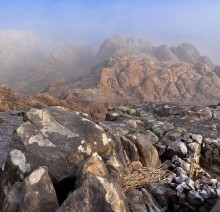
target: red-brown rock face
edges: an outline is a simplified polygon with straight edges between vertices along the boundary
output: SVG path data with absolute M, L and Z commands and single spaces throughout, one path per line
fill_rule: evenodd
M 159 62 L 153 59 L 149 59 L 140 57 L 119 57 L 109 59 L 106 63 L 101 65 L 94 70 L 88 78 L 80 81 L 69 84 L 60 85 L 58 89 L 60 96 L 56 96 L 58 93 L 54 87 L 51 91 L 49 89 L 48 93 L 57 97 L 62 97 L 69 100 L 74 100 L 78 102 L 87 102 L 110 103 L 133 102 L 131 101 L 140 102 L 146 101 L 165 102 L 199 103 L 217 103 L 220 99 L 220 79 L 209 64 L 203 63 L 171 62 Z M 94 83 L 86 84 L 88 80 L 93 80 Z M 93 78 L 97 75 L 96 79 Z

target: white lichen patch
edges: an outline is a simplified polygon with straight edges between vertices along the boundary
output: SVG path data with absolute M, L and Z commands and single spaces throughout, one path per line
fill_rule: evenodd
M 100 130 L 104 131 L 102 127 L 97 124 L 95 124 L 95 127 Z
M 120 166 L 119 162 L 118 161 L 115 156 L 111 156 L 108 162 L 110 164 L 116 168 L 119 168 Z
M 102 161 L 102 158 L 97 154 L 99 153 L 95 152 L 92 154 L 92 157 L 96 157 L 97 158 L 101 161 Z
M 94 123 L 90 120 L 85 118 L 82 118 L 82 122 L 83 121 Z
M 87 155 L 91 155 L 92 151 L 91 147 L 89 146 L 84 147 L 81 145 L 79 146 L 78 147 L 78 151 L 82 153 L 85 153 Z
M 23 125 L 24 125 L 24 122 L 21 126 L 16 129 L 17 133 L 20 135 L 24 134 L 25 128 Z
M 26 158 L 24 154 L 19 150 L 15 149 L 13 149 L 10 153 L 11 159 L 13 164 L 19 167 L 20 170 L 24 173 L 29 172 L 30 170 L 30 165 L 28 164 L 26 164 Z
M 37 117 L 41 119 L 42 119 L 44 110 L 40 109 L 31 109 L 27 114 L 28 119 L 29 119 L 30 121 L 31 117 L 34 117 L 32 116 Z
M 117 191 L 115 185 L 114 187 L 113 183 L 108 182 L 107 180 L 101 177 L 97 177 L 98 180 L 100 181 L 106 192 L 105 197 L 106 201 L 111 205 L 112 211 L 117 211 L 124 212 L 126 211 L 125 207 L 124 202 L 125 201 L 121 200 L 120 196 Z
M 112 113 L 111 115 L 115 117 L 120 115 L 117 113 Z
M 29 181 L 31 185 L 38 183 L 45 172 L 45 169 L 44 168 L 40 168 L 36 170 L 28 177 L 28 181 Z
M 47 124 L 43 123 L 44 128 L 43 128 L 40 130 L 47 138 L 48 134 L 49 133 L 53 133 L 55 132 L 63 136 L 66 136 L 68 138 L 72 138 L 79 137 L 79 135 L 71 131 L 65 127 L 54 120 L 48 123 Z
M 34 116 L 39 118 L 41 120 L 39 120 L 43 128 L 39 130 L 44 134 L 42 135 L 48 136 L 48 133 L 53 133 L 55 132 L 63 136 L 67 136 L 67 138 L 78 137 L 79 137 L 79 135 L 73 132 L 61 124 L 56 121 L 51 115 L 49 111 L 45 109 L 41 110 L 37 109 L 32 109 L 31 111 L 27 113 L 28 118 L 31 119 L 34 117 Z
M 90 116 L 86 113 L 82 113 L 82 115 L 87 117 Z
M 85 140 L 83 140 L 82 139 L 81 144 L 84 144 L 85 142 Z
M 44 139 L 42 135 L 40 134 L 38 134 L 34 136 L 31 136 L 29 140 L 29 144 L 37 143 L 39 146 L 43 146 L 54 147 L 56 146 L 48 139 Z
M 107 145 L 109 142 L 110 141 L 112 140 L 108 138 L 107 137 L 105 133 L 103 133 L 102 136 L 103 145 Z

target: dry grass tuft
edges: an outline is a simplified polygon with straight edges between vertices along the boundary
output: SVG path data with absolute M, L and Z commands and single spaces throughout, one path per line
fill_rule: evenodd
M 158 166 L 154 167 L 144 167 L 136 171 L 129 175 L 124 175 L 123 178 L 123 190 L 125 193 L 132 189 L 138 188 L 151 183 L 156 183 L 161 182 L 166 179 L 166 178 L 168 175 L 168 171 L 165 170 L 160 167 L 162 166 Z

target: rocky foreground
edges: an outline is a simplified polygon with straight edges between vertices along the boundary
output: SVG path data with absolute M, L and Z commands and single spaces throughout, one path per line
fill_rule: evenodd
M 32 109 L 28 112 L 10 111 L 0 113 L 0 169 L 0 211 L 46 211 L 55 211 L 59 212 L 70 211 L 197 211 L 219 211 L 220 185 L 220 106 L 214 105 L 208 107 L 196 106 L 182 106 L 163 104 L 145 104 L 133 109 L 122 106 L 109 110 L 105 121 L 93 121 L 87 114 L 72 111 L 63 107 L 51 107 L 43 109 Z

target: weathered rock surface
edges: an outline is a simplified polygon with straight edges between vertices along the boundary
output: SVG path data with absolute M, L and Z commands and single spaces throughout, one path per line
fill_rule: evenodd
M 213 105 L 208 107 L 196 106 L 182 106 L 166 104 L 150 104 L 138 105 L 135 109 L 123 107 L 112 108 L 107 115 L 105 121 L 99 121 L 95 122 L 89 118 L 87 114 L 73 111 L 62 107 L 53 107 L 41 109 L 33 109 L 25 113 L 16 113 L 12 116 L 6 113 L 2 114 L 0 130 L 9 129 L 4 135 L 8 143 L 7 150 L 1 158 L 2 163 L 0 173 L 0 210 L 13 212 L 14 211 L 95 211 L 138 211 L 210 211 L 220 196 L 220 189 L 218 156 L 219 122 L 214 115 L 220 110 L 219 106 Z M 137 183 L 146 172 L 150 177 L 147 182 Z M 130 187 L 126 185 L 125 179 L 135 184 Z M 203 165 L 204 160 L 210 161 L 208 167 Z M 168 170 L 161 172 L 160 164 Z M 5 142 L 3 138 L 0 144 Z
M 15 183 L 10 189 L 5 199 L 4 204 L 3 211 L 8 211 L 6 212 L 15 211 L 31 211 L 35 212 L 40 211 L 51 211 L 51 212 L 56 210 L 59 206 L 57 198 L 56 193 L 51 180 L 48 174 L 47 169 L 46 167 L 39 167 L 39 168 L 35 170 L 27 177 L 25 179 L 23 183 L 19 182 Z
M 123 212 L 128 211 L 125 194 L 123 192 L 119 186 L 115 184 L 110 182 L 106 179 L 101 177 L 97 177 L 93 176 L 94 177 L 88 177 L 84 182 L 82 186 L 77 190 L 73 192 L 61 206 L 57 211 L 58 212 L 71 211 L 81 211 L 85 212 L 90 211 L 115 211 L 113 212 L 121 211 Z

